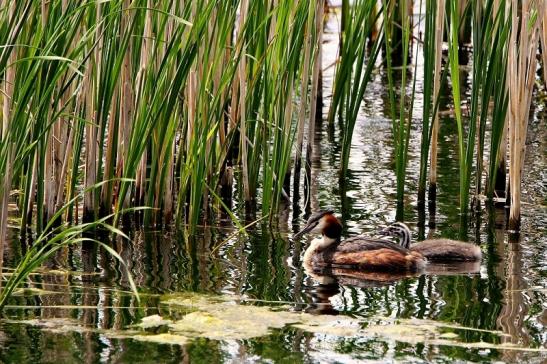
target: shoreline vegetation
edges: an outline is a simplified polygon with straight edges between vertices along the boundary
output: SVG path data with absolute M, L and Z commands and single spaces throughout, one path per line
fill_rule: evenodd
M 327 123 L 340 133 L 342 148 L 339 177 L 343 189 L 356 119 L 373 72 L 385 72 L 388 82 L 398 202 L 402 205 L 406 195 L 409 138 L 412 124 L 421 119 L 421 144 L 417 208 L 425 208 L 427 190 L 429 203 L 434 203 L 437 188 L 436 161 L 439 123 L 449 122 L 439 116 L 440 88 L 450 87 L 450 121 L 457 124 L 460 211 L 464 220 L 483 194 L 488 201 L 510 204 L 509 229 L 519 230 L 521 189 L 528 120 L 538 85 L 544 88 L 547 80 L 547 5 L 545 1 L 444 1 L 342 0 L 341 8 L 332 9 L 327 2 L 287 1 L 210 0 L 201 2 L 140 0 L 96 1 L 0 1 L 0 102 L 2 106 L 0 157 L 0 240 L 6 241 L 8 213 L 16 217 L 22 234 L 29 230 L 41 235 L 48 226 L 97 221 L 109 215 L 113 227 L 118 225 L 122 210 L 146 205 L 140 212 L 143 226 L 177 223 L 191 235 L 202 221 L 211 221 L 220 211 L 234 220 L 233 201 L 272 219 L 282 202 L 303 203 L 309 210 L 312 146 L 316 123 Z M 321 60 L 324 17 L 329 12 L 340 13 L 340 42 L 332 90 L 323 89 Z M 415 76 L 411 88 L 404 87 L 420 61 L 424 63 L 423 115 L 412 114 L 416 92 Z M 460 73 L 462 47 L 472 47 L 470 95 L 462 94 Z M 333 94 L 328 115 L 323 122 L 323 94 Z M 423 24 L 424 33 L 415 32 Z

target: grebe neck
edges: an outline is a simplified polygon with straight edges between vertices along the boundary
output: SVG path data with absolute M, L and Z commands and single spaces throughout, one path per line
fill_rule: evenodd
M 329 237 L 323 234 L 320 238 L 316 238 L 312 240 L 310 244 L 306 250 L 304 256 L 304 263 L 310 263 L 314 254 L 318 253 L 339 242 L 339 239 Z

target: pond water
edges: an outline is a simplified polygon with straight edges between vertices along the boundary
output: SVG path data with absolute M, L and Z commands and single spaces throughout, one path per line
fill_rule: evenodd
M 300 260 L 307 241 L 289 239 L 301 227 L 307 216 L 291 206 L 280 211 L 279 225 L 272 229 L 266 222 L 250 228 L 248 235 L 234 235 L 234 226 L 226 219 L 222 226 L 204 227 L 186 243 L 178 232 L 127 229 L 132 242 L 117 240 L 111 242 L 127 263 L 141 294 L 140 303 L 131 295 L 125 269 L 101 249 L 88 245 L 64 250 L 43 269 L 30 277 L 31 283 L 12 298 L 0 325 L 0 362 L 70 363 L 75 362 L 164 363 L 269 362 L 438 362 L 467 361 L 544 362 L 547 358 L 547 203 L 545 94 L 533 108 L 524 173 L 522 230 L 518 236 L 505 230 L 506 209 L 481 206 L 462 227 L 458 207 L 457 129 L 449 114 L 441 121 L 437 207 L 420 212 L 416 208 L 421 108 L 421 67 L 417 67 L 417 88 L 404 215 L 416 239 L 434 236 L 461 238 L 480 245 L 485 257 L 475 273 L 440 271 L 380 283 L 371 280 L 345 279 L 325 285 L 304 270 Z M 319 122 L 316 131 L 311 205 L 313 209 L 334 208 L 345 224 L 344 236 L 374 232 L 381 226 L 394 221 L 396 213 L 395 180 L 392 163 L 392 144 L 385 75 L 376 73 L 367 93 L 354 134 L 347 187 L 341 192 L 337 174 L 340 152 L 339 130 Z M 337 40 L 337 20 L 331 17 L 326 29 L 323 64 L 326 114 Z M 14 230 L 4 257 L 7 266 L 13 267 L 24 251 Z M 234 202 L 233 207 L 240 217 L 242 208 Z

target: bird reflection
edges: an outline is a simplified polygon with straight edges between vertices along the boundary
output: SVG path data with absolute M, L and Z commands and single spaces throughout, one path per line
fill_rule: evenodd
M 326 267 L 313 267 L 308 264 L 304 264 L 306 274 L 314 280 L 317 284 L 306 289 L 305 292 L 309 299 L 310 305 L 305 309 L 306 313 L 336 315 L 340 312 L 334 308 L 329 298 L 339 294 L 341 285 L 365 288 L 385 286 L 407 277 L 411 277 L 415 275 L 409 272 L 403 273 L 365 272 L 353 269 L 349 269 Z
M 308 297 L 310 301 L 309 305 L 305 310 L 305 312 L 315 314 L 334 315 L 338 315 L 339 311 L 334 308 L 330 300 L 330 298 L 341 292 L 340 291 L 340 286 L 334 278 L 330 283 L 319 283 L 318 285 L 307 288 L 305 292 Z
M 447 264 L 435 263 L 429 264 L 424 272 L 368 272 L 352 269 L 325 267 L 313 267 L 308 264 L 304 264 L 305 272 L 317 284 L 306 289 L 305 292 L 309 299 L 310 303 L 305 311 L 309 313 L 318 314 L 336 315 L 340 312 L 334 308 L 331 302 L 330 298 L 340 293 L 340 286 L 350 286 L 364 288 L 384 287 L 395 283 L 406 278 L 419 276 L 423 274 L 430 276 L 439 276 L 476 274 L 480 272 L 480 262 L 454 262 Z
M 342 285 L 348 285 L 365 288 L 368 287 L 375 287 L 388 285 L 407 277 L 414 277 L 420 274 L 417 272 L 400 272 L 364 271 L 356 269 L 343 268 L 327 266 L 313 266 L 309 264 L 304 264 L 304 267 L 307 274 L 319 284 L 331 284 L 335 282 Z
M 479 261 L 464 261 L 462 262 L 438 263 L 429 263 L 425 270 L 425 274 L 430 275 L 461 275 L 476 274 L 480 272 L 481 264 Z

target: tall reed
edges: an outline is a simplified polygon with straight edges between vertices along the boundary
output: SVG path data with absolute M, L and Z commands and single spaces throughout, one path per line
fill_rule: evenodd
M 337 65 L 333 87 L 333 94 L 328 116 L 329 123 L 332 123 L 337 112 L 340 111 L 342 118 L 342 128 L 341 132 L 342 142 L 342 150 L 340 170 L 340 178 L 342 182 L 347 174 L 353 133 L 359 110 L 366 88 L 371 79 L 373 70 L 382 45 L 384 35 L 383 31 L 373 42 L 371 49 L 367 55 L 367 37 L 375 28 L 375 24 L 383 10 L 377 12 L 376 1 L 370 0 L 358 0 L 351 5 L 345 4 L 342 8 L 343 25 L 342 30 L 342 40 L 340 44 L 339 61 Z
M 458 138 L 458 153 L 460 170 L 459 181 L 460 190 L 459 194 L 460 208 L 462 215 L 465 215 L 468 208 L 469 194 L 469 185 L 466 179 L 470 166 L 465 158 L 465 147 L 464 122 L 461 107 L 461 99 L 459 53 L 459 27 L 460 21 L 457 2 L 452 0 L 448 4 L 447 17 L 448 15 L 450 22 L 448 33 L 449 62 L 455 118 L 457 124 Z
M 492 107 L 491 126 L 491 141 L 490 159 L 495 163 L 497 157 L 500 140 L 499 136 L 504 128 L 507 103 L 507 99 L 505 83 L 506 77 L 507 43 L 509 27 L 506 19 L 504 7 L 499 7 L 494 13 L 494 1 L 489 1 L 485 4 L 481 1 L 472 1 L 473 41 L 474 54 L 473 61 L 473 80 L 471 98 L 470 120 L 468 133 L 466 153 L 466 165 L 467 165 L 464 188 L 469 189 L 471 184 L 471 167 L 474 157 L 474 145 L 477 149 L 475 161 L 475 195 L 482 194 L 482 179 L 484 160 L 484 148 L 489 107 Z
M 547 10 L 544 2 L 536 1 L 526 1 L 520 2 L 513 0 L 511 4 L 511 23 L 510 44 L 508 57 L 507 70 L 509 86 L 509 157 L 510 161 L 509 172 L 510 197 L 511 201 L 509 220 L 509 227 L 517 230 L 520 226 L 521 182 L 525 154 L 527 129 L 534 85 L 536 76 L 537 56 L 540 34 L 542 15 Z
M 430 107 L 424 105 L 424 112 L 422 136 L 421 164 L 419 186 L 419 193 L 418 200 L 425 199 L 425 177 L 427 166 L 426 147 L 430 149 L 429 154 L 429 200 L 433 202 L 436 198 L 437 172 L 437 156 L 439 125 L 439 120 L 438 107 L 440 99 L 442 48 L 444 33 L 445 35 L 445 26 L 444 28 L 446 9 L 446 4 L 444 0 L 440 0 L 436 2 L 435 15 L 435 30 L 430 30 L 435 33 L 434 39 L 434 43 L 426 43 L 424 53 L 435 53 L 433 84 L 433 93 L 435 100 L 435 105 L 432 122 L 429 124 L 428 118 Z M 425 135 L 425 128 L 431 126 L 431 133 L 424 139 Z M 424 87 L 424 102 L 428 104 L 428 98 L 425 98 L 425 90 L 430 87 L 426 84 Z M 424 66 L 425 72 L 429 72 L 427 68 L 431 66 L 430 62 L 426 62 Z M 424 140 L 426 145 L 424 146 Z
M 414 79 L 411 97 L 407 100 L 407 94 L 406 87 L 408 71 L 408 64 L 410 47 L 411 29 L 409 4 L 404 0 L 400 2 L 394 2 L 384 3 L 386 21 L 384 25 L 385 29 L 385 50 L 387 70 L 390 107 L 395 154 L 395 171 L 397 183 L 397 201 L 401 207 L 404 196 L 406 171 L 408 159 L 408 150 L 410 138 L 410 130 L 412 118 L 413 105 L 415 93 L 416 77 Z M 397 63 L 401 62 L 401 82 L 399 100 L 399 112 L 397 117 L 396 113 L 396 106 L 395 87 L 393 77 L 393 55 L 401 59 Z M 394 36 L 394 33 L 398 34 L 401 29 L 400 36 Z M 401 50 L 400 54 L 396 50 Z M 414 63 L 416 68 L 417 62 Z
M 313 56 L 317 51 L 316 6 L 308 2 L 293 0 L 275 2 L 224 1 L 212 0 L 201 3 L 140 0 L 78 3 L 61 0 L 35 2 L 29 1 L 15 2 L 1 8 L 0 39 L 2 43 L 0 62 L 3 112 L 1 156 L 2 214 L 6 216 L 10 198 L 20 206 L 22 227 L 34 224 L 40 233 L 52 215 L 69 222 L 76 218 L 78 199 L 60 216 L 55 212 L 82 189 L 104 181 L 101 190 L 87 189 L 82 202 L 85 219 L 90 221 L 117 212 L 131 206 L 147 205 L 155 209 L 144 210 L 144 224 L 168 222 L 174 217 L 185 226 L 189 223 L 190 233 L 211 208 L 227 209 L 216 192 L 226 168 L 233 165 L 238 169 L 245 200 L 255 204 L 260 193 L 262 212 L 267 214 L 276 209 L 285 191 L 284 182 L 290 170 L 295 129 L 304 130 L 306 103 L 300 108 L 298 128 L 294 102 L 299 84 L 301 100 L 308 100 Z M 307 66 L 303 66 L 300 55 L 308 52 Z M 5 237 L 5 223 L 1 223 L 0 232 Z M 10 197 L 13 190 L 22 191 L 15 197 Z
M 437 129 L 433 126 L 434 132 L 430 134 L 430 124 L 438 125 L 438 117 L 436 113 L 433 116 L 432 107 L 434 102 L 437 98 L 439 93 L 440 79 L 440 62 L 442 58 L 442 38 L 444 30 L 444 0 L 438 1 L 426 0 L 425 24 L 423 50 L 424 56 L 423 104 L 422 125 L 421 150 L 420 157 L 420 171 L 418 185 L 418 200 L 421 205 L 425 202 L 426 182 L 427 178 L 428 156 L 432 143 L 434 137 L 434 144 L 436 148 L 436 139 Z M 431 160 L 431 171 L 434 171 L 436 161 Z M 433 150 L 431 154 L 433 157 Z
M 299 185 L 303 145 L 311 154 L 320 72 L 322 6 L 301 0 L 256 1 L 238 0 L 201 2 L 134 0 L 72 2 L 64 0 L 40 1 L 25 0 L 0 3 L 0 99 L 2 106 L 0 157 L 0 239 L 6 236 L 9 202 L 17 204 L 22 230 L 31 225 L 40 235 L 54 216 L 57 224 L 78 221 L 81 206 L 87 221 L 114 214 L 114 226 L 123 208 L 144 205 L 154 208 L 142 211 L 144 225 L 177 222 L 192 234 L 201 219 L 208 219 L 216 210 L 228 210 L 231 205 L 219 197 L 220 186 L 238 192 L 251 210 L 258 206 L 263 216 L 274 216 L 283 198 L 289 198 L 288 180 L 294 164 L 294 187 Z M 418 199 L 423 202 L 429 150 L 431 154 L 430 185 L 435 184 L 436 117 L 441 69 L 443 22 L 448 24 L 448 49 L 460 168 L 460 207 L 466 213 L 474 178 L 475 195 L 481 193 L 485 166 L 484 145 L 491 143 L 486 194 L 493 196 L 497 169 L 503 161 L 505 118 L 508 111 L 512 221 L 518 220 L 526 121 L 531 102 L 538 44 L 545 36 L 544 3 L 535 1 L 511 4 L 511 13 L 494 1 L 469 1 L 464 13 L 459 3 L 449 0 L 446 15 L 442 4 L 426 0 L 424 47 L 424 106 Z M 412 61 L 415 70 L 419 62 L 409 59 L 412 28 L 406 2 L 383 1 L 380 9 L 374 0 L 342 1 L 342 34 L 328 118 L 331 123 L 340 114 L 342 145 L 340 175 L 343 181 L 347 173 L 354 128 L 367 87 L 377 68 L 387 66 L 396 160 L 398 200 L 403 200 L 415 83 L 410 98 L 405 94 L 406 69 Z M 471 19 L 474 50 L 469 120 L 462 114 L 459 63 L 462 18 Z M 402 49 L 402 84 L 396 112 L 392 53 L 387 50 L 384 64 L 376 61 L 383 47 L 391 49 Z M 60 216 L 57 212 L 69 201 L 74 201 Z M 403 16 L 395 16 L 395 9 L 405 9 Z M 85 188 L 83 199 L 74 198 Z M 101 189 L 88 188 L 102 182 Z

